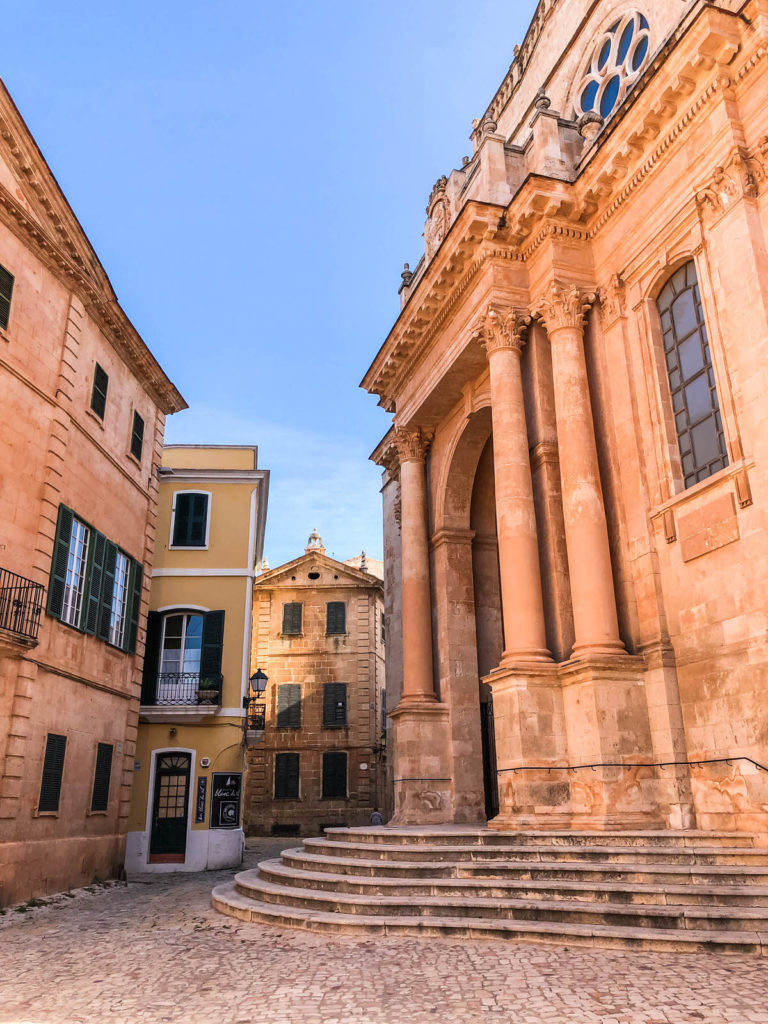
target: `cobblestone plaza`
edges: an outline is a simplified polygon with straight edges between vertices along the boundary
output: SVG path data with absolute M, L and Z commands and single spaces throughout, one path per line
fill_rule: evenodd
M 491 941 L 334 938 L 259 925 L 244 925 L 216 913 L 210 906 L 211 885 L 229 876 L 227 872 L 133 878 L 127 886 L 99 887 L 20 913 L 10 910 L 0 919 L 0 1024 L 196 1024 L 214 1019 L 218 1024 L 458 1024 L 499 1021 L 508 1024 L 685 1024 L 768 1024 L 768 967 L 764 959 L 713 955 L 697 956 L 582 950 Z M 245 866 L 278 854 L 287 840 L 250 840 Z

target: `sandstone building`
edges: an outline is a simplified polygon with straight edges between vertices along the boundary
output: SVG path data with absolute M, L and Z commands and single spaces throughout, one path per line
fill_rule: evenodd
M 768 344 L 766 231 L 768 218 L 768 3 L 736 0 L 540 0 L 529 31 L 498 91 L 472 131 L 472 155 L 435 185 L 428 200 L 424 257 L 403 275 L 400 316 L 362 382 L 395 421 L 373 456 L 383 467 L 388 607 L 388 704 L 394 727 L 395 823 L 491 821 L 492 828 L 694 827 L 765 831 L 768 819 L 768 578 Z
M 256 578 L 254 589 L 252 664 L 268 674 L 263 734 L 258 732 L 248 750 L 245 826 L 247 834 L 318 834 L 325 825 L 369 824 L 372 810 L 383 803 L 385 770 L 383 745 L 385 633 L 382 580 L 366 570 L 328 558 L 318 534 L 313 532 L 303 555 Z
M 262 555 L 270 472 L 258 468 L 255 446 L 170 445 L 163 448 L 159 490 L 158 537 L 150 598 L 126 864 L 128 871 L 190 871 L 234 866 L 240 863 L 244 838 L 241 819 L 245 713 L 243 701 L 249 690 L 253 579 Z
M 123 862 L 136 734 L 149 579 L 154 549 L 159 464 L 166 415 L 186 406 L 149 351 L 118 302 L 102 266 L 5 88 L 0 85 L 0 389 L 4 412 L 0 464 L 0 905 L 114 876 Z

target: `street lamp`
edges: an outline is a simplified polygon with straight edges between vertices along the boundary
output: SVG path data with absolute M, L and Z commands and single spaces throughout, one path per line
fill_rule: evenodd
M 260 668 L 250 676 L 249 682 L 250 693 L 243 698 L 243 707 L 246 711 L 246 728 L 248 732 L 264 730 L 265 726 L 266 703 L 262 701 L 268 681 L 267 675 Z

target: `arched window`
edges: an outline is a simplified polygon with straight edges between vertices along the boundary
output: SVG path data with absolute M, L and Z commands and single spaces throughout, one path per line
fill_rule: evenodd
M 624 98 L 641 73 L 650 53 L 650 30 L 648 22 L 641 13 L 634 11 L 626 14 L 607 29 L 598 39 L 578 90 L 576 105 L 581 113 L 595 112 L 607 119 Z
M 179 608 L 163 612 L 149 611 L 147 621 L 141 703 L 146 706 L 163 705 L 211 704 L 217 702 L 222 690 L 222 660 L 225 612 L 221 610 L 203 612 L 199 610 Z
M 657 301 L 664 341 L 664 350 L 685 486 L 689 487 L 728 465 L 728 459 L 706 327 L 694 261 L 690 261 L 676 271 L 666 284 Z

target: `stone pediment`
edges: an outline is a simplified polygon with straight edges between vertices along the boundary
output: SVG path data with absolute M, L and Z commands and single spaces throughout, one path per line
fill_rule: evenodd
M 254 586 L 258 588 L 267 588 L 283 586 L 295 588 L 303 586 L 308 588 L 317 587 L 337 588 L 342 587 L 383 587 L 383 582 L 370 572 L 364 572 L 319 552 L 309 552 L 289 562 L 263 573 L 255 579 Z M 310 573 L 318 573 L 316 578 L 310 577 Z

